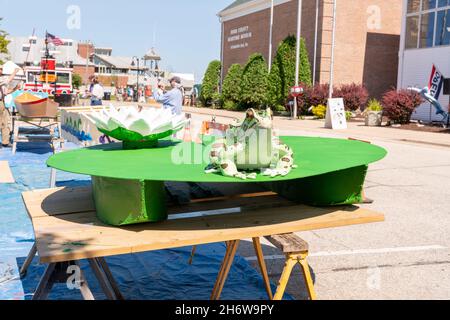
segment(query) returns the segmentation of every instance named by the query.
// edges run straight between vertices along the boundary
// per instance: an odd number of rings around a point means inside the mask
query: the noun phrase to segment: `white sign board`
[[[329,99],[328,102],[326,121],[326,128],[338,130],[347,129],[346,113],[344,105],[344,100],[341,98],[335,98],[333,99]]]

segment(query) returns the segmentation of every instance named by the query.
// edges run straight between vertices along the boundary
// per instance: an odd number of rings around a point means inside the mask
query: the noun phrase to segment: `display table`
[[[68,265],[78,265],[80,260],[87,259],[95,275],[108,299],[121,299],[120,289],[106,263],[104,257],[221,242],[229,242],[233,252],[227,252],[216,283],[213,297],[219,299],[240,239],[255,239],[272,235],[379,222],[385,221],[383,214],[354,206],[327,208],[316,208],[296,204],[272,193],[246,194],[230,198],[200,199],[183,206],[168,204],[169,220],[157,223],[128,226],[119,228],[105,225],[96,218],[95,209],[92,197],[92,188],[62,188],[23,192],[23,200],[32,223],[36,241],[36,246],[40,262],[49,264],[40,282],[33,299],[46,299],[54,283],[65,281],[70,274],[66,273]],[[80,276],[83,281],[79,287],[85,299],[94,299],[81,272]],[[261,252],[259,264],[265,264]]]
[[[54,155],[47,162],[48,166],[59,170],[92,176],[94,199],[98,218],[105,223],[116,226],[147,222],[157,222],[167,219],[167,209],[164,182],[231,183],[260,183],[288,200],[315,206],[324,206],[360,203],[362,199],[362,189],[369,164],[382,159],[386,154],[385,149],[362,142],[346,140],[302,137],[281,137],[282,141],[293,149],[297,167],[286,177],[271,178],[258,175],[257,180],[241,180],[216,174],[205,174],[204,170],[208,163],[209,147],[198,144],[182,142],[160,141],[158,148],[137,150],[123,150],[120,143],[75,150]]]

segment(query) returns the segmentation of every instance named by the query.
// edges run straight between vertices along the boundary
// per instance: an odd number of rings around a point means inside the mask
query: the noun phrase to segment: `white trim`
[[[397,82],[397,88],[401,87],[403,83],[404,58],[404,54],[406,45],[405,40],[406,42],[406,24],[407,6],[408,0],[404,0],[403,2],[402,24],[400,37],[400,41],[399,62],[399,66]]]
[[[232,20],[271,8],[271,0],[255,0],[248,2],[238,6],[222,11],[218,15],[223,23],[224,22]],[[274,0],[274,7],[291,1],[293,0]]]

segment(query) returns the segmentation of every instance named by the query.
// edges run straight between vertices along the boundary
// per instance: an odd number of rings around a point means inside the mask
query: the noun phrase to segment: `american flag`
[[[46,34],[46,38],[49,43],[52,43],[56,46],[62,46],[64,43],[64,41],[58,37],[47,32]]]

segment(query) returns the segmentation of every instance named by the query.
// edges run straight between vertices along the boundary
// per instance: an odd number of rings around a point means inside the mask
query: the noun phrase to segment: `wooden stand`
[[[308,251],[308,244],[303,240],[292,233],[288,234],[279,235],[264,237],[270,242],[279,249],[286,255],[286,262],[275,296],[273,295],[261,244],[260,238],[253,238],[253,242],[258,262],[264,282],[266,291],[270,300],[282,300],[293,269],[297,263],[301,266],[302,271],[306,287],[311,300],[316,300],[316,296],[313,282],[307,261]],[[224,260],[223,262],[211,296],[211,300],[219,300],[227,277],[236,253],[240,241],[232,241],[227,243],[227,248]]]
[[[66,262],[50,263],[47,267],[41,279],[32,300],[46,300],[54,284],[59,283],[67,283],[70,276],[68,273],[68,268],[74,266],[79,269],[79,279],[78,288],[83,296],[84,300],[95,300],[94,296],[91,291],[83,272],[82,272],[79,261],[70,261]],[[88,259],[90,265],[102,289],[108,300],[124,300],[117,284],[112,275],[111,271],[103,258],[97,258],[93,259]]]
[[[301,238],[293,234],[286,234],[280,235],[266,237],[266,239],[283,252],[286,256],[286,263],[276,292],[273,300],[282,300],[294,266],[298,263],[301,267],[306,287],[311,300],[316,300],[316,296],[313,282],[307,260],[308,252],[309,251],[308,244]]]
[[[55,143],[59,143],[62,150],[64,146],[64,139],[62,138],[61,123],[55,118],[25,118],[19,115],[17,115],[12,117],[13,139],[12,153],[15,154],[17,149],[17,143],[22,142],[28,143],[31,142],[44,142],[49,143],[54,153],[55,153]],[[54,137],[55,129],[56,127],[58,130],[58,137]],[[24,127],[24,125],[32,126],[30,128]]]

